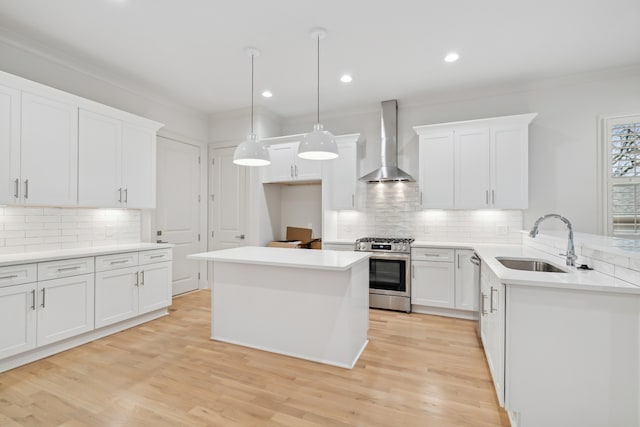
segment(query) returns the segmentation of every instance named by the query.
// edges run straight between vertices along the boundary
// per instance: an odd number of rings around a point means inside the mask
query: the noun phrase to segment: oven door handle
[[[410,256],[409,254],[403,255],[396,254],[390,255],[385,254],[381,255],[379,253],[375,253],[371,255],[369,259],[382,260],[397,260],[410,262]]]

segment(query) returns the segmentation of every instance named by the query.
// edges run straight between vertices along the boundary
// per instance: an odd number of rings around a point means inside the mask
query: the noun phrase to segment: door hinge
[[[201,277],[201,273],[199,272],[198,272],[198,277],[199,281]]]
[[[202,240],[201,239],[201,237],[199,233],[198,235],[198,241]]]

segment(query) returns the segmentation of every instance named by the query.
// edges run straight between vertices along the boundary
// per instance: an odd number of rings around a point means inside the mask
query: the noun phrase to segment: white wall
[[[288,185],[282,186],[281,195],[281,210],[280,233],[281,239],[285,239],[287,227],[312,228],[312,238],[318,238],[322,237],[322,184],[310,184],[308,185]]]
[[[412,126],[532,112],[540,113],[530,126],[529,172],[529,209],[524,212],[524,227],[529,228],[538,216],[552,212],[560,213],[573,221],[576,231],[599,233],[597,183],[597,118],[601,115],[629,112],[640,112],[640,66],[624,68],[537,82],[517,87],[508,86],[435,94],[429,97],[423,96],[408,100],[399,99],[399,166],[414,176],[418,176],[418,137],[412,130]],[[361,173],[365,174],[379,166],[380,128],[380,106],[367,106],[363,112],[332,112],[323,114],[322,122],[333,134],[362,133],[367,142],[361,154]],[[313,116],[283,119],[282,132],[288,134],[306,132],[315,120]],[[550,223],[544,227],[554,226]]]
[[[0,70],[56,88],[89,99],[166,124],[160,132],[176,136],[182,136],[190,140],[196,141],[200,144],[206,142],[208,135],[208,117],[204,113],[175,104],[154,94],[149,94],[150,89],[134,87],[134,83],[122,83],[110,77],[104,77],[91,70],[86,66],[74,63],[72,59],[60,57],[59,53],[46,52],[41,48],[26,45],[0,36]]]

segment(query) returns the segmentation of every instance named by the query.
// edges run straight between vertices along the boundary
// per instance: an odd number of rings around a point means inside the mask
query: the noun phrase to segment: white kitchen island
[[[345,368],[352,368],[367,344],[369,296],[368,259],[371,253],[260,247],[241,247],[191,255],[189,259],[213,261],[212,296],[212,339],[287,355]]]

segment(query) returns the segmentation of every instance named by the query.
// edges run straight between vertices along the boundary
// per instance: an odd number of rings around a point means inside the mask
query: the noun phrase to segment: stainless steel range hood
[[[404,171],[397,167],[397,100],[382,101],[381,134],[381,167],[359,179],[371,183],[386,182],[395,181],[415,181],[412,177]]]

